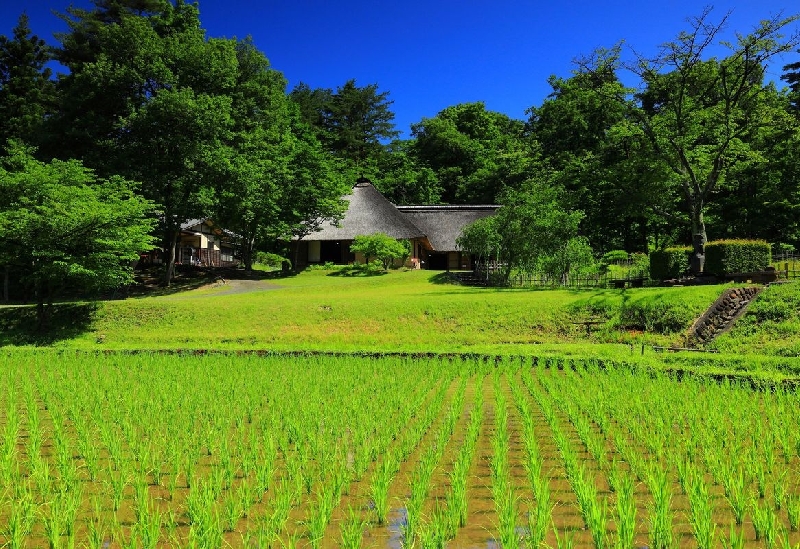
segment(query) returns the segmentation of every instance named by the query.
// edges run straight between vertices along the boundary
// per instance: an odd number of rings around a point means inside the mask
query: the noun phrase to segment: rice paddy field
[[[800,544],[800,397],[792,388],[677,375],[601,359],[458,356],[363,357],[322,355],[133,353],[44,349],[0,353],[0,545],[15,548],[108,547],[360,547],[393,548],[416,547],[689,548],[794,547]]]

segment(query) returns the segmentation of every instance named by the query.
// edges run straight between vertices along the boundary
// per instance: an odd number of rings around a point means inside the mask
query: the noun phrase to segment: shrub
[[[649,256],[649,270],[651,278],[655,280],[661,280],[678,277],[685,273],[689,267],[689,258],[692,251],[692,247],[673,247],[651,252]]]
[[[629,255],[626,251],[622,250],[611,250],[603,255],[601,259],[601,264],[607,265],[622,261],[626,261],[629,259]]]
[[[284,263],[291,265],[291,262],[287,259],[277,254],[268,252],[258,251],[255,255],[254,262],[272,268],[281,268]]]
[[[394,260],[407,258],[410,253],[410,247],[407,245],[383,233],[378,233],[371,235],[362,235],[356,236],[350,248],[353,253],[360,253],[364,255],[366,263],[370,263],[372,259],[377,258],[382,264],[384,269],[388,269]]]
[[[758,271],[762,270],[771,263],[771,247],[767,242],[754,240],[721,240],[707,243],[705,249],[705,264],[704,271],[719,276],[735,273]]]

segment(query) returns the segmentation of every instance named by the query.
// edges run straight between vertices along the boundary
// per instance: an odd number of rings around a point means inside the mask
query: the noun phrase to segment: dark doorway
[[[447,254],[429,254],[427,258],[427,263],[426,268],[430,270],[447,270]]]
[[[320,247],[320,261],[323,263],[329,262],[339,264],[342,262],[342,247],[340,242],[328,241],[322,241]]]
[[[325,263],[330,262],[336,264],[345,264],[352,263],[355,259],[355,255],[350,251],[350,247],[353,241],[320,241],[320,262]]]

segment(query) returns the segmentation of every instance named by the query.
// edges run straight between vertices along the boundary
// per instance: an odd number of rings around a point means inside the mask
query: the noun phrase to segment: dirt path
[[[217,291],[201,294],[203,295],[192,295],[192,297],[212,297],[243,294],[252,292],[281,289],[282,286],[263,280],[251,280],[244,279],[240,280],[222,280],[207,285],[200,288],[202,290],[217,289]]]

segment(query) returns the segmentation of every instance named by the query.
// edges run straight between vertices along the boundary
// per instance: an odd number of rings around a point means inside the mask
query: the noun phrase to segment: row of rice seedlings
[[[432,477],[444,454],[448,441],[452,436],[459,418],[462,413],[467,379],[461,378],[450,406],[438,430],[434,435],[430,444],[423,452],[409,479],[410,487],[410,497],[405,501],[406,521],[404,529],[404,545],[411,546],[418,537],[424,545],[435,545],[453,537],[454,533],[445,509],[438,505],[428,518],[427,524],[423,519],[422,509],[430,491]]]
[[[583,443],[600,465],[601,470],[605,470],[611,491],[616,494],[615,510],[616,534],[614,545],[617,549],[631,549],[634,545],[637,509],[634,493],[635,483],[635,470],[639,470],[644,478],[646,469],[644,458],[632,446],[607,415],[609,408],[605,400],[587,400],[587,396],[593,393],[587,390],[576,391],[577,383],[586,384],[586,379],[568,373],[563,378],[566,383],[555,394],[560,395],[569,394],[577,406],[572,406],[570,402],[562,397],[558,399],[576,429]],[[629,464],[631,472],[626,471],[615,458],[609,463],[605,458],[605,438],[594,433],[589,424],[589,417],[600,430],[601,435],[612,436],[618,451]],[[555,389],[552,383],[548,387]]]
[[[509,442],[508,427],[508,414],[505,397],[502,390],[499,372],[495,370],[493,381],[495,397],[495,428],[492,440],[493,454],[490,462],[493,497],[498,518],[497,537],[502,548],[517,548],[519,541],[516,528],[516,519],[518,512],[518,499],[510,479],[510,467],[508,459]]]
[[[568,479],[576,495],[578,506],[585,523],[590,531],[596,549],[605,549],[608,545],[607,522],[607,503],[605,499],[599,497],[593,477],[588,473],[584,464],[578,462],[577,455],[568,438],[561,428],[554,411],[546,415],[555,441],[564,462]],[[550,396],[540,395],[541,402],[547,402],[547,407],[552,407],[552,403],[548,401]],[[552,394],[552,389],[545,380],[541,379],[542,385]]]
[[[132,470],[125,467],[125,471],[115,475],[111,473],[107,486],[111,485],[110,479],[117,480],[116,484],[119,497],[117,508],[120,506],[127,486],[131,485],[131,475],[140,475],[147,472],[156,484],[162,475],[158,474],[158,470],[163,462],[166,452],[160,452],[151,446],[139,443],[130,444],[129,436],[134,440],[165,439],[164,435],[149,437],[144,433],[153,433],[147,427],[143,428],[135,425],[130,419],[136,417],[145,417],[151,419],[159,417],[153,414],[144,414],[138,415],[129,411],[125,412],[112,408],[108,409],[114,414],[110,416],[101,415],[101,418],[107,420],[97,424],[104,426],[108,426],[105,430],[110,449],[108,453],[111,472],[119,464],[125,463],[128,458],[126,445],[130,445],[130,451],[133,456],[135,465]],[[221,484],[224,490],[217,493],[218,497],[228,491],[232,484],[232,478],[240,478],[237,469],[233,465],[234,450],[227,456],[224,445],[213,442],[208,446],[210,455],[212,450],[211,446],[217,446],[213,449],[217,459],[211,472],[223,480]],[[60,464],[58,456],[54,453],[54,460],[59,481],[70,475],[72,471],[64,466],[68,460],[64,458],[71,452],[71,446],[56,429],[54,436],[61,436],[62,443],[54,448],[60,448]],[[189,448],[189,455],[198,448],[197,439],[187,437],[182,445],[176,444],[176,453]],[[231,516],[234,515],[232,502],[234,498],[228,493],[222,502],[218,501],[218,505],[227,509],[228,523],[232,522]],[[56,409],[59,404],[58,397],[67,394],[58,390],[47,391],[49,401],[48,408]],[[214,437],[219,437],[219,433],[224,432],[220,429],[210,429],[206,432],[215,434],[205,436],[206,442]],[[175,478],[170,480],[173,488],[177,488],[178,467],[175,467],[175,474],[170,476]],[[78,446],[88,447],[83,442],[89,435],[78,434],[79,442]],[[186,488],[193,483],[194,474],[186,474]],[[89,404],[93,412],[105,414],[104,409]],[[39,460],[42,469],[48,469],[49,460]],[[51,474],[41,474],[36,477],[48,480],[47,485],[51,486],[49,479]],[[68,381],[74,384],[73,388],[78,386],[78,379],[73,376]],[[76,433],[84,433],[87,431],[76,426]],[[115,450],[114,442],[121,439],[126,442],[117,445]],[[33,437],[34,444],[45,437]],[[196,467],[198,462],[193,458],[191,468]],[[132,406],[129,410],[138,410],[139,406]],[[31,414],[35,425],[36,412]],[[250,499],[242,495],[240,501]],[[105,470],[98,467],[98,474]],[[83,394],[79,390],[72,394]],[[186,466],[187,471],[191,471],[190,466]],[[54,375],[49,378],[54,381]],[[244,465],[240,469],[247,469]],[[45,376],[37,379],[42,380]],[[242,486],[247,486],[243,482]],[[53,488],[48,488],[45,492]],[[141,485],[140,480],[137,484]],[[36,455],[40,455],[37,451]]]
[[[606,400],[587,400],[592,391],[574,391],[575,384],[572,389],[562,387],[562,394],[572,394],[577,405],[588,412],[585,414],[571,405],[569,412],[572,422],[576,425],[587,422],[587,416],[591,415],[592,422],[600,428],[601,433],[612,438],[618,452],[628,464],[630,471],[626,471],[615,458],[610,463],[600,459],[601,468],[604,464],[611,491],[616,495],[615,511],[616,533],[614,544],[617,549],[631,549],[634,545],[637,511],[634,493],[635,478],[646,478],[646,460],[633,446],[607,415],[610,408]],[[594,434],[587,426],[577,430],[587,448],[597,460],[598,450],[591,451],[591,446],[599,447],[605,443],[603,438]],[[587,380],[582,377],[578,379],[568,375],[564,379],[585,384]],[[587,444],[587,440],[594,441]]]
[[[787,470],[778,467],[772,449],[776,447],[773,437],[764,435],[764,425],[757,419],[762,415],[758,410],[762,403],[746,390],[732,386],[720,386],[711,385],[704,388],[703,410],[691,406],[679,408],[692,424],[693,439],[697,444],[698,450],[714,479],[722,484],[726,498],[732,509],[735,522],[741,526],[749,508],[760,515],[762,523],[769,525],[771,521],[763,519],[770,516],[767,501],[759,505],[759,512],[751,501],[750,492],[754,491],[757,500],[762,500],[767,494],[767,486],[772,485],[772,508],[777,512],[787,501]],[[705,519],[706,524],[696,534],[700,544],[702,539],[708,539],[715,525],[709,525],[710,519]],[[765,437],[760,445],[741,437],[740,433],[746,433],[751,430]],[[704,499],[695,488],[686,491],[695,502]],[[678,466],[679,478],[685,479],[691,477],[686,472],[687,466]],[[731,411],[730,402],[735,402],[737,410]],[[701,503],[700,507],[707,516],[709,512]],[[774,540],[776,536],[765,534],[768,539]],[[721,429],[717,424],[728,425]],[[775,530],[766,526],[765,531]],[[725,398],[729,392],[733,398]],[[754,516],[754,524],[760,520]],[[687,455],[687,461],[691,461],[691,456]],[[756,451],[764,445],[765,449]]]
[[[451,489],[447,497],[447,507],[451,520],[451,526],[452,530],[466,526],[468,515],[468,494],[467,487],[470,469],[472,465],[483,420],[483,376],[479,374],[474,382],[475,394],[463,443],[450,473]]]
[[[543,543],[552,522],[552,509],[548,480],[542,470],[543,461],[533,424],[533,419],[527,399],[518,384],[514,382],[512,389],[516,406],[522,419],[524,441],[526,456],[524,464],[529,483],[532,489],[533,501],[528,501],[528,529],[524,544],[530,549],[538,549]],[[526,371],[523,375],[523,380],[528,384],[530,379],[530,372]]]
[[[787,500],[788,492],[785,481],[786,470],[781,471],[773,450],[779,446],[773,436],[765,434],[765,425],[756,419],[764,415],[757,412],[760,403],[758,398],[747,398],[748,391],[733,385],[703,385],[692,381],[679,385],[667,378],[648,381],[649,386],[644,388],[657,395],[640,413],[629,406],[617,415],[627,424],[636,424],[643,434],[662,442],[651,447],[675,448],[676,444],[684,451],[672,453],[679,479],[691,500],[688,471],[696,456],[701,456],[714,481],[722,484],[737,523],[743,523],[750,501],[749,495],[751,487],[760,498],[769,494],[767,487],[772,487],[772,506],[777,512]],[[614,406],[631,401],[632,388],[628,387]],[[695,535],[707,539],[714,525],[705,524]],[[741,437],[741,433],[752,433],[763,442],[758,446],[754,446],[754,441]],[[685,404],[698,402],[702,390],[703,409]],[[583,391],[583,394],[615,394],[602,389],[601,391]],[[682,442],[675,439],[676,433],[683,437]],[[670,384],[669,390],[658,386]],[[730,403],[736,403],[733,411]]]
[[[699,549],[713,549],[715,541],[716,526],[712,520],[713,508],[706,483],[690,462],[686,474],[686,492],[689,497],[690,509],[689,518]]]

